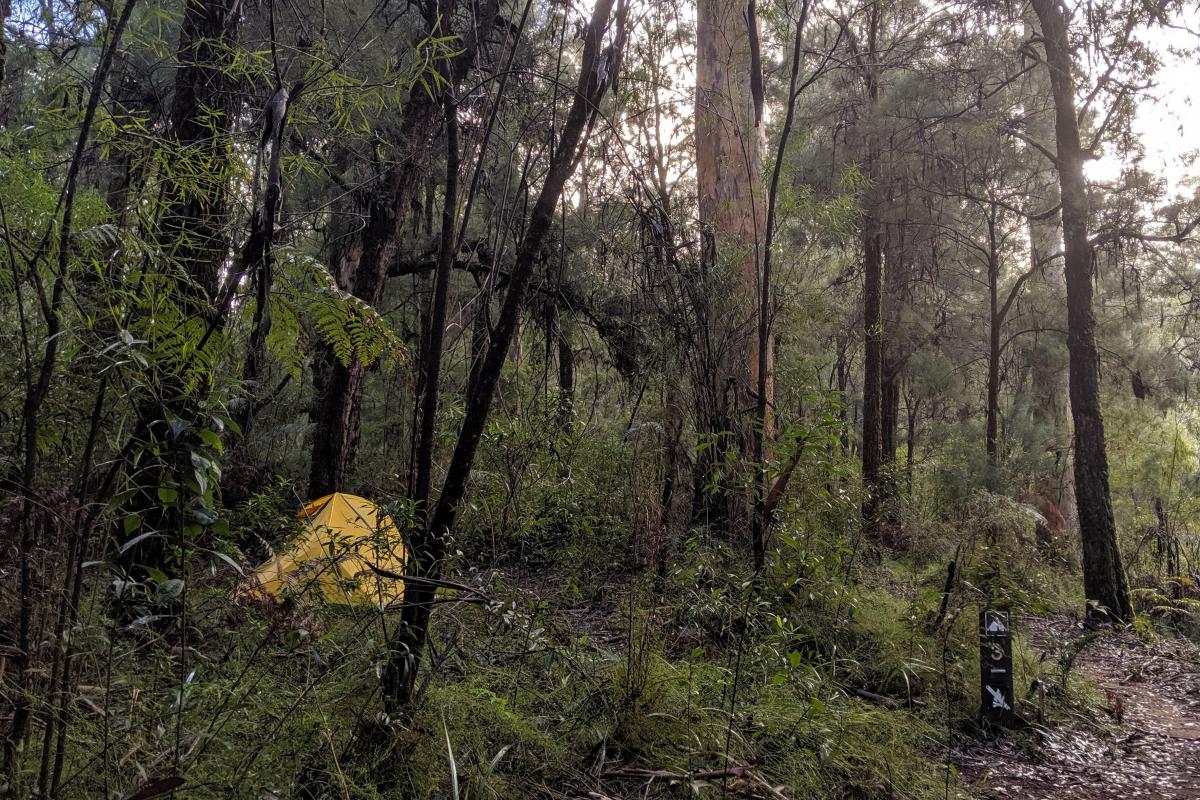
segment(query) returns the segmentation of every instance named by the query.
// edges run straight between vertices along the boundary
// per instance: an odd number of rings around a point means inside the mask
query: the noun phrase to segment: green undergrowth
[[[747,797],[765,782],[796,798],[934,797],[943,790],[941,701],[930,701],[932,647],[903,624],[904,605],[882,592],[835,601],[769,583],[759,588],[722,579],[703,589],[677,573],[670,588],[635,585],[567,625],[561,619],[578,608],[511,589],[492,606],[449,602],[439,608],[433,672],[423,685],[414,717],[389,722],[394,747],[383,760],[350,739],[362,720],[378,713],[376,689],[384,655],[381,621],[374,613],[312,608],[289,613],[229,604],[228,580],[198,581],[190,596],[188,632],[121,629],[97,611],[79,631],[95,639],[89,652],[111,652],[111,660],[81,663],[86,700],[72,709],[63,797],[125,796],[175,773],[186,781],[176,795],[190,798],[293,797],[306,785],[322,785],[332,797],[501,798],[583,796],[596,787],[611,787],[614,797],[637,791],[646,781],[636,769],[681,776],[655,779],[672,796],[720,796],[722,779],[691,780],[690,776],[736,766],[728,781]],[[683,625],[700,592],[734,609],[725,635],[694,634]],[[860,685],[898,700],[894,708],[862,700],[851,691]],[[962,676],[953,676],[953,695],[962,696]]]
[[[91,655],[79,664],[82,701],[72,706],[63,797],[130,796],[168,775],[184,778],[176,795],[191,798],[326,796],[344,798],[488,798],[640,796],[649,780],[664,797],[770,796],[775,786],[789,798],[941,798],[958,778],[945,765],[948,742],[975,735],[978,703],[977,609],[985,602],[1020,611],[1057,610],[1068,594],[1052,569],[1032,559],[997,558],[1000,547],[960,549],[961,572],[945,597],[945,563],[915,558],[886,559],[852,543],[807,536],[784,525],[764,573],[750,574],[743,554],[697,530],[684,544],[676,568],[656,577],[628,573],[480,572],[456,576],[479,587],[477,598],[440,594],[431,646],[412,716],[380,720],[378,688],[396,618],[367,609],[244,605],[230,601],[235,575],[217,570],[190,577],[186,623],[116,626],[98,600],[75,635]],[[1098,703],[1069,660],[1043,657],[1019,634],[1013,652],[1020,714],[1057,725]],[[368,748],[353,733],[382,721],[388,747]]]

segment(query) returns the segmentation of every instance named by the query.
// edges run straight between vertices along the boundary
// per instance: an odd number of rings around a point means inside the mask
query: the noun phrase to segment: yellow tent
[[[335,493],[309,503],[297,516],[304,528],[284,551],[260,566],[251,577],[249,593],[262,592],[273,597],[323,598],[326,602],[345,605],[366,605],[383,606],[401,599],[404,582],[379,576],[370,565],[398,574],[403,574],[406,554],[402,538],[391,517],[371,501],[351,494]]]

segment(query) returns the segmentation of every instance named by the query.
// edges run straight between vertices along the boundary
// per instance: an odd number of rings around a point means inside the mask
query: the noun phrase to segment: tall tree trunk
[[[882,422],[883,400],[882,392],[883,332],[882,304],[883,286],[882,252],[877,219],[869,210],[863,233],[864,279],[863,301],[865,342],[862,419],[862,470],[865,495],[862,508],[865,535],[878,541],[882,532],[882,497],[883,439]]]
[[[912,396],[911,393],[905,393],[906,418],[906,449],[905,470],[906,492],[911,496],[913,489],[913,474],[915,459],[915,451],[917,436],[917,423],[921,400]]]
[[[1052,458],[1053,467],[1035,479],[1035,489],[1041,495],[1057,505],[1068,529],[1075,529],[1077,521],[1073,468],[1072,439],[1067,355],[1061,348],[1056,333],[1041,337],[1026,350],[1032,394],[1032,415],[1049,434],[1045,442],[1046,451]],[[1029,224],[1030,268],[1036,272],[1031,292],[1036,291],[1055,313],[1041,323],[1047,327],[1065,328],[1065,282],[1060,259],[1054,258],[1062,249],[1061,213],[1057,211],[1044,218],[1031,219]],[[1048,144],[1054,142],[1054,112],[1052,102],[1046,110],[1030,115],[1027,125],[1028,134],[1036,140]],[[1047,174],[1037,185],[1038,206],[1042,209],[1052,209],[1059,205],[1061,194],[1054,174]],[[1030,73],[1028,91],[1035,97],[1052,98],[1047,71],[1038,69]],[[1027,36],[1032,36],[1035,29],[1032,19],[1026,27]]]
[[[560,315],[557,330],[558,402],[559,429],[564,433],[570,432],[574,415],[575,393],[575,356],[571,340],[571,324],[569,319]]]
[[[887,236],[884,256],[883,332],[884,337],[881,373],[881,462],[887,470],[895,463],[898,440],[901,374],[903,361],[898,334],[908,281],[905,241],[906,225],[903,220],[891,224]],[[901,187],[901,198],[907,193],[907,188]],[[885,484],[890,483],[885,475]],[[884,498],[889,502],[895,498]]]
[[[11,0],[0,0],[0,93],[2,93],[6,77],[7,61],[7,39],[5,28],[8,18],[11,13]],[[0,108],[0,124],[3,124],[3,112]]]
[[[882,309],[882,351],[880,371],[880,443],[879,510],[888,537],[898,533],[900,526],[899,489],[896,465],[900,410],[900,398],[904,356],[900,348],[901,313],[909,283],[907,250],[905,241],[907,205],[906,200],[903,205],[895,203],[901,210],[901,220],[891,224],[884,249]],[[907,198],[908,189],[902,178],[899,194],[899,198]]]
[[[757,52],[757,20],[739,0],[699,0],[696,9],[696,170],[703,267],[707,328],[703,337],[707,351],[698,394],[704,399],[697,406],[697,430],[702,434],[721,437],[718,444],[701,452],[699,481],[708,483],[710,471],[718,472],[718,492],[700,492],[698,497],[711,502],[710,516],[734,527],[748,520],[750,497],[736,486],[739,475],[726,474],[726,452],[735,452],[743,472],[752,456],[753,420],[750,413],[756,406],[760,363],[756,324],[759,313],[759,268],[764,225],[764,199],[762,183],[761,71]]]
[[[767,503],[772,480],[768,467],[766,442],[770,429],[773,388],[771,381],[772,361],[771,319],[772,315],[772,251],[778,195],[783,163],[794,120],[796,99],[800,90],[797,85],[802,55],[803,38],[809,11],[809,0],[803,0],[794,35],[784,124],[781,130],[767,198],[761,277],[758,295],[758,310],[756,396],[756,411],[753,434],[753,455],[757,473],[754,488],[754,513],[751,536],[755,571],[760,571],[765,564],[766,545],[774,511]],[[786,481],[790,475],[781,473],[775,480]]]
[[[1083,173],[1084,155],[1080,140],[1075,104],[1075,90],[1065,17],[1058,0],[1031,0],[1041,26],[1055,109],[1057,166],[1061,188],[1068,318],[1069,384],[1074,429],[1076,494],[1083,553],[1083,574],[1086,597],[1104,607],[1110,617],[1119,620],[1132,620],[1132,607],[1118,545],[1109,487],[1108,468],[1100,396],[1098,351],[1096,347],[1092,303],[1092,249],[1088,235],[1088,193]]]
[[[991,490],[995,491],[995,473],[998,466],[998,430],[1000,383],[1001,333],[1003,322],[1000,312],[999,289],[999,263],[995,253],[990,251],[987,266],[989,295],[988,324],[989,335],[988,344],[986,404],[985,443],[989,473],[987,478]]]
[[[436,580],[441,572],[450,533],[466,491],[468,479],[508,353],[542,247],[552,228],[555,210],[566,183],[579,160],[581,139],[608,85],[608,77],[617,75],[622,47],[626,6],[621,4],[612,46],[601,53],[601,45],[614,0],[598,0],[586,33],[577,89],[541,190],[518,248],[504,301],[479,371],[475,392],[467,399],[467,409],[441,491],[426,526],[408,541],[413,575]],[[389,656],[382,682],[385,709],[392,713],[406,710],[411,703],[417,673],[426,643],[436,584],[422,579],[406,583],[401,622],[389,646]]]
[[[180,284],[180,303],[186,311],[203,321],[210,333],[221,324],[222,309],[218,309],[222,268],[229,252],[231,213],[229,199],[233,168],[232,127],[242,99],[231,73],[240,20],[241,0],[186,0],[178,47],[178,62],[169,117],[172,141],[179,150],[178,156],[194,166],[182,180],[168,180],[164,212],[157,233],[167,255],[176,262],[187,279]],[[159,502],[158,488],[171,482],[177,465],[158,455],[179,450],[179,443],[168,444],[172,416],[191,424],[199,397],[208,387],[186,395],[182,381],[177,374],[164,374],[161,387],[162,407],[148,406],[142,410],[146,441],[140,453],[139,488],[124,515],[141,518],[141,533],[156,533],[121,551],[117,561],[139,581],[146,576],[146,567],[163,568],[167,558],[167,537],[181,529],[176,507]],[[124,613],[132,609],[123,604],[118,610]]]
[[[167,191],[167,209],[159,228],[169,256],[181,264],[195,287],[185,290],[197,309],[206,313],[217,296],[220,274],[228,253],[230,216],[229,195],[233,155],[229,134],[242,97],[231,71],[240,18],[241,0],[186,0],[179,41],[178,58],[170,116],[172,138],[180,150],[179,157],[206,166],[171,184]]]
[[[861,459],[864,496],[862,510],[864,534],[870,539],[880,541],[883,530],[881,501],[884,497],[883,474],[883,385],[884,330],[883,301],[884,287],[881,208],[883,195],[880,178],[878,144],[874,132],[868,130],[864,138],[865,173],[871,183],[863,199],[864,217],[862,225],[864,278],[863,296],[864,362],[862,413],[862,448]],[[877,47],[882,12],[879,3],[872,3],[868,11],[865,52],[858,57],[868,108],[873,112],[877,108],[879,91],[878,80]]]
[[[851,403],[850,399],[847,395],[849,387],[849,355],[847,351],[849,346],[848,337],[840,332],[835,339],[835,345],[836,355],[834,367],[834,384],[841,402],[837,413],[840,423],[840,443],[843,454],[849,456],[852,452],[852,443],[850,433],[852,426],[849,410]]]
[[[246,356],[243,366],[243,378],[251,394],[238,418],[243,438],[248,435],[259,402],[265,402],[265,394],[258,389],[267,367],[267,340],[271,332],[270,293],[273,282],[273,251],[275,224],[283,199],[281,156],[288,111],[288,94],[281,85],[272,102],[278,102],[280,107],[269,110],[276,117],[268,117],[266,135],[263,140],[270,148],[266,185],[261,205],[254,210],[250,233],[243,257],[243,269],[253,277],[255,289],[255,307]],[[260,147],[259,159],[264,156]]]
[[[429,328],[424,355],[420,420],[416,459],[416,484],[413,499],[426,511],[431,483],[442,356],[451,270],[457,245],[456,221],[458,198],[458,176],[460,160],[456,101],[450,92],[446,92],[443,103],[445,115],[446,141],[446,179],[438,260],[431,301]]]

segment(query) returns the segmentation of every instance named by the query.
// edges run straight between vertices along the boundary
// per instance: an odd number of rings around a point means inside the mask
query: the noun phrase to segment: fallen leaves
[[[1093,643],[1080,657],[1079,669],[1104,689],[1109,714],[1122,726],[1115,734],[1101,734],[1077,728],[1044,730],[1040,749],[1030,754],[1004,738],[990,743],[976,742],[955,752],[954,761],[978,795],[987,798],[1019,798],[1029,800],[1195,800],[1200,797],[1200,706],[1195,699],[1200,693],[1200,655],[1193,647],[1177,641],[1146,644],[1124,633],[1114,632]],[[1028,618],[1024,621],[1034,640],[1045,649],[1078,635],[1066,618]]]

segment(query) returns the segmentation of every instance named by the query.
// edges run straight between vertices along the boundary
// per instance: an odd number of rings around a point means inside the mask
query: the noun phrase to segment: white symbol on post
[[[1011,710],[1011,706],[1007,703],[1001,690],[996,689],[988,685],[986,689],[992,698],[992,708],[1000,708],[1004,710]]]
[[[1006,632],[1007,628],[1000,614],[992,612],[989,612],[987,616],[987,623],[985,629],[986,634],[1001,634]]]

